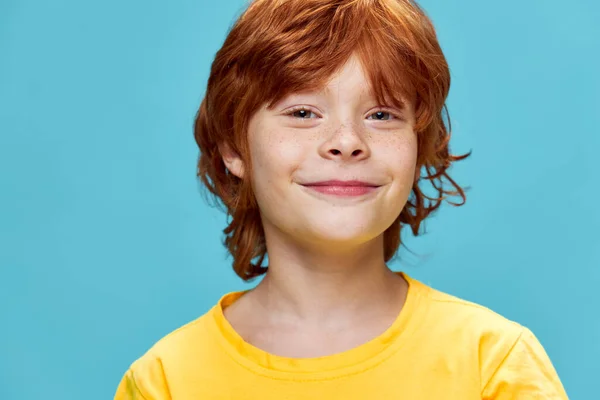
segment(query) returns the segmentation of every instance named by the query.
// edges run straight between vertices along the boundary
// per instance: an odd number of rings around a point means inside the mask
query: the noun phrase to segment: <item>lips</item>
[[[329,186],[350,187],[378,187],[379,185],[367,182],[355,180],[344,181],[340,180],[330,180],[326,181],[323,181],[304,184],[304,186]]]
[[[376,190],[380,185],[368,182],[355,180],[346,181],[336,180],[329,180],[327,181],[322,181],[303,184],[303,186],[314,191],[329,195],[347,197],[362,196],[370,193]]]

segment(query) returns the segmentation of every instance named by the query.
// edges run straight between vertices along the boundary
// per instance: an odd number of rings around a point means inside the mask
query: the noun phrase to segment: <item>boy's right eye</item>
[[[316,118],[316,114],[310,110],[304,107],[299,107],[289,111],[286,115],[299,119],[311,119],[311,114],[313,114]]]

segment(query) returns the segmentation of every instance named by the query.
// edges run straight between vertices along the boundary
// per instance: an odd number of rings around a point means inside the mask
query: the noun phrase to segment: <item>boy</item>
[[[421,222],[451,195],[465,200],[464,190],[447,174],[452,163],[467,157],[451,155],[449,148],[450,130],[442,117],[450,82],[449,70],[430,21],[415,3],[407,0],[256,0],[234,25],[213,63],[206,94],[196,118],[195,136],[201,152],[197,173],[209,190],[222,202],[233,219],[224,231],[236,274],[246,280],[263,275],[262,281],[251,291],[226,294],[207,314],[167,335],[129,368],[117,390],[116,399],[510,399],[564,399],[568,398],[542,346],[529,330],[487,309],[437,291],[401,273],[392,272],[386,265],[399,248],[401,227],[407,224],[416,235]],[[436,196],[425,195],[420,185],[431,184]],[[268,252],[268,266],[262,265]]]

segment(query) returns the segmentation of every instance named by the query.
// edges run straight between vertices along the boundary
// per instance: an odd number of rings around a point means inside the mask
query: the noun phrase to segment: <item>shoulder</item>
[[[175,329],[158,340],[142,357],[151,358],[169,359],[180,355],[198,352],[202,352],[202,349],[210,345],[210,321],[212,318],[212,309],[201,316]]]
[[[131,363],[125,374],[122,378],[115,399],[124,399],[137,398],[129,393],[138,393],[144,398],[170,398],[170,386],[174,383],[172,378],[182,376],[189,371],[193,371],[199,368],[207,368],[214,358],[216,345],[210,322],[213,317],[214,309],[172,331],[157,341],[142,355]]]
[[[420,299],[421,306],[427,312],[425,317],[432,323],[428,326],[433,329],[448,334],[466,335],[473,339],[477,338],[481,341],[502,341],[508,345],[513,344],[525,329],[521,324],[509,319],[493,310],[480,304],[460,298],[433,288],[411,278],[411,283],[415,285]]]
[[[177,357],[185,353],[201,351],[203,347],[209,346],[210,336],[208,330],[211,313],[210,311],[201,316],[175,329],[161,338],[152,345],[141,357],[134,361],[131,367],[136,367],[146,363],[150,360],[156,359],[167,360]]]
[[[478,365],[484,394],[490,395],[503,390],[513,390],[515,395],[550,393],[556,397],[543,397],[547,398],[566,398],[560,381],[552,364],[543,347],[530,329],[497,313],[489,308],[434,289],[420,282],[416,282],[425,311],[425,328],[439,340],[459,349],[464,356],[470,357],[472,362]],[[517,398],[532,398],[526,396]]]
[[[435,289],[420,282],[414,281],[419,298],[419,307],[422,311],[422,327],[430,339],[442,343],[447,347],[460,349],[461,356],[467,358],[469,363],[478,365],[483,382],[489,378],[493,372],[523,334],[526,328],[520,324],[507,318],[487,307]]]

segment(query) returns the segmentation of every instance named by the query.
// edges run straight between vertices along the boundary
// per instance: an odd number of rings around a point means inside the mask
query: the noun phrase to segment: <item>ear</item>
[[[243,162],[241,158],[227,143],[222,143],[224,144],[219,145],[219,150],[222,157],[224,163],[229,172],[234,175],[241,179],[243,178],[244,174],[244,167]]]

